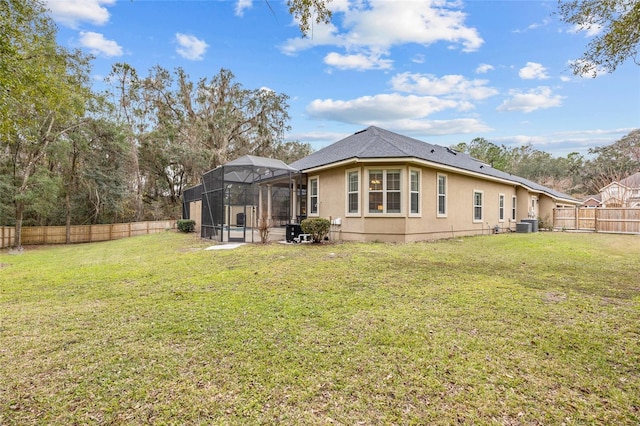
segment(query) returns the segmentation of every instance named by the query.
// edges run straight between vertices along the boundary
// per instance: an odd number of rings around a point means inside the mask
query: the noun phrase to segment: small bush
[[[328,219],[320,218],[310,218],[304,219],[301,223],[301,227],[304,234],[310,234],[312,239],[314,243],[318,243],[322,241],[328,233],[330,228],[330,222]]]
[[[181,219],[177,221],[177,229],[182,232],[187,233],[194,232],[195,230],[195,220],[189,219]]]

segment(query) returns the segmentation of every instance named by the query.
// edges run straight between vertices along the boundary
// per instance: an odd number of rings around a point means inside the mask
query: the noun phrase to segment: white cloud
[[[418,54],[411,58],[411,61],[418,64],[422,64],[426,62],[425,56],[422,54]]]
[[[364,96],[354,99],[348,100],[316,99],[308,105],[306,110],[310,117],[321,119],[353,124],[391,123],[400,120],[409,120],[422,119],[432,114],[446,110],[465,111],[474,107],[469,102],[450,99],[446,99],[430,96],[403,95],[396,93],[382,94],[371,96]]]
[[[552,22],[549,18],[546,18],[542,20],[542,22],[530,24],[527,28],[529,30],[536,29],[542,27],[544,27],[548,25]]]
[[[345,12],[349,11],[351,1],[349,0],[333,0],[327,4],[332,13]]]
[[[123,53],[123,48],[114,41],[105,39],[103,34],[92,32],[79,32],[79,39],[81,46],[89,50],[91,54],[111,57],[121,56]]]
[[[463,75],[446,75],[439,78],[429,74],[422,74],[403,73],[395,75],[391,80],[391,84],[393,89],[398,91],[423,95],[442,96],[453,99],[464,99],[481,100],[495,95],[499,92],[491,87],[486,86],[488,82],[487,80],[467,80]]]
[[[502,144],[506,146],[517,147],[525,146],[530,144],[533,145],[540,145],[545,143],[548,141],[548,137],[528,135],[512,135],[508,136],[501,136],[492,138],[492,141],[497,144]]]
[[[486,73],[495,69],[492,65],[488,64],[481,64],[476,68],[475,72],[478,74],[482,74]]]
[[[344,133],[336,132],[322,131],[313,131],[311,132],[304,132],[290,133],[286,135],[286,140],[295,140],[308,142],[312,143],[316,142],[320,142],[324,146],[328,145],[334,142],[342,139],[352,134],[348,132]]]
[[[235,15],[238,16],[243,16],[245,8],[246,9],[248,9],[252,7],[252,0],[237,0],[235,11]]]
[[[548,18],[544,18],[542,22],[535,22],[529,25],[525,30],[517,29],[512,32],[516,33],[524,33],[530,30],[532,30],[549,25],[552,21]]]
[[[388,59],[382,59],[381,54],[371,53],[367,55],[361,53],[357,54],[350,54],[342,55],[335,52],[331,52],[325,56],[324,61],[326,64],[342,70],[353,69],[357,70],[382,69],[388,69],[392,68],[393,61]]]
[[[588,38],[596,36],[600,34],[604,28],[604,27],[598,24],[593,24],[591,25],[574,25],[572,29],[573,32],[577,33],[583,31],[585,32],[585,37],[589,37]]]
[[[549,87],[542,86],[537,88],[532,89],[525,93],[515,90],[510,91],[511,98],[504,101],[497,109],[499,111],[520,111],[526,113],[532,112],[540,109],[544,109],[561,106],[563,97],[558,95],[554,95]]]
[[[576,66],[583,72],[578,77],[587,78],[596,78],[603,75],[608,74],[608,72],[605,68],[601,67],[594,63],[589,61],[578,59],[579,60],[569,61],[566,63],[572,68]]]
[[[520,78],[525,79],[548,79],[547,71],[545,67],[541,64],[533,62],[527,62],[526,66],[519,70],[519,74]]]
[[[103,25],[107,23],[110,17],[109,13],[105,6],[110,6],[116,3],[116,0],[46,0],[46,5],[51,11],[52,18],[57,22],[65,26],[76,29],[81,22],[87,22],[96,25]]]
[[[399,133],[416,136],[440,135],[463,134],[472,134],[485,133],[494,130],[479,120],[474,118],[461,118],[463,119],[440,120],[414,120],[410,119],[379,123],[373,122],[369,125],[375,125],[391,129]]]
[[[186,59],[193,60],[202,60],[209,45],[203,40],[201,40],[192,35],[176,33],[176,40],[178,44],[176,51],[179,55]]]
[[[373,121],[380,122],[409,118],[420,118],[447,109],[452,109],[458,107],[459,103],[453,100],[440,99],[432,96],[417,96],[413,95],[405,96],[398,94],[381,94],[373,96],[365,96],[347,101],[327,99],[323,100],[318,99],[311,102],[307,107],[307,113],[314,118],[326,119],[355,124],[367,124]]]
[[[338,28],[332,23],[327,24],[314,24],[313,33],[313,37],[299,37],[288,39],[284,45],[280,46],[282,53],[289,55],[295,55],[297,52],[317,46],[334,45],[344,47],[344,42],[338,34]]]
[[[334,12],[344,13],[342,21],[335,16],[332,23],[314,26],[313,37],[289,39],[281,48],[283,53],[292,55],[302,50],[320,46],[334,46],[343,48],[350,54],[360,54],[366,57],[374,52],[387,51],[393,46],[411,43],[416,43],[426,46],[438,42],[445,42],[469,52],[479,49],[483,42],[476,29],[465,25],[466,14],[460,11],[461,4],[456,2],[425,0],[406,1],[370,0],[366,2],[356,1],[347,4],[344,0],[337,5],[331,6]],[[341,28],[336,27],[336,23],[342,23]]]
[[[588,138],[592,138],[596,136],[621,139],[620,138],[636,129],[637,128],[630,127],[626,128],[603,129],[581,130],[576,130],[570,131],[556,132],[555,135],[564,137],[565,138],[576,138],[581,139]]]

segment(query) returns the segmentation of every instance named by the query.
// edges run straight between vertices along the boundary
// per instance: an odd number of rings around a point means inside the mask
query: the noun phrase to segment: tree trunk
[[[68,190],[65,199],[66,221],[66,228],[65,243],[68,244],[71,242],[71,217],[70,196]]]
[[[18,251],[22,251],[23,249],[21,242],[21,237],[22,225],[24,209],[24,202],[18,201],[16,204],[16,215],[15,234],[14,249]]]
[[[136,187],[135,210],[135,217],[136,221],[141,221],[143,215],[142,178],[139,163],[137,147],[132,137],[131,148],[131,157],[133,161],[133,164],[136,182],[135,183]]]

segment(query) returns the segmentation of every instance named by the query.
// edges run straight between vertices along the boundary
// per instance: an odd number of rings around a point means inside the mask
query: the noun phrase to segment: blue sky
[[[596,29],[582,31],[560,22],[555,14],[556,1],[334,0],[329,4],[335,15],[330,25],[314,25],[309,37],[303,38],[283,2],[276,0],[193,1],[185,0],[45,0],[59,28],[59,44],[69,48],[79,48],[96,56],[92,68],[97,89],[115,62],[128,62],[144,77],[155,64],[171,70],[181,66],[194,81],[215,76],[222,67],[231,70],[239,83],[250,90],[264,87],[289,95],[291,129],[285,138],[309,143],[317,150],[372,124],[432,143],[446,146],[482,137],[494,143],[513,147],[528,144],[561,157],[573,151],[585,154],[590,147],[608,145],[640,126],[640,67],[630,60],[611,74],[601,73],[597,78],[573,76],[568,64],[580,57]]]

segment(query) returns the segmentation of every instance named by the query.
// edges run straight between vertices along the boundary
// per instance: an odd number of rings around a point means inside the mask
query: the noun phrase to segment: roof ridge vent
[[[457,155],[458,153],[458,152],[454,150],[449,147],[446,147],[446,150],[450,153],[454,155]]]

